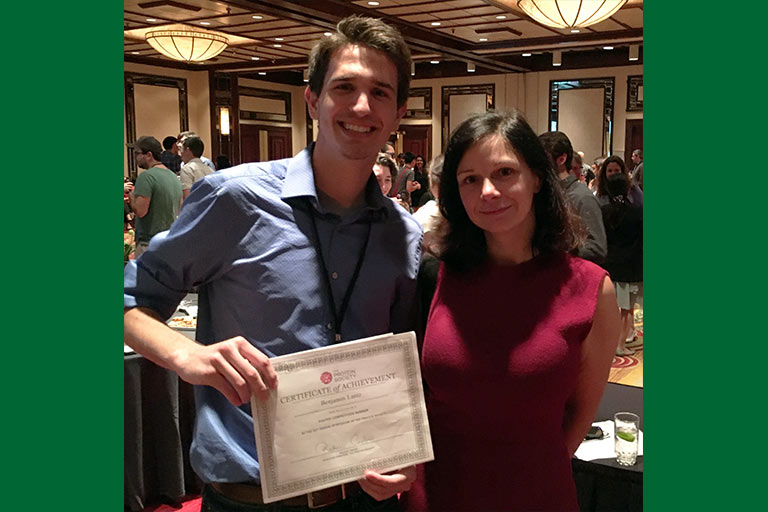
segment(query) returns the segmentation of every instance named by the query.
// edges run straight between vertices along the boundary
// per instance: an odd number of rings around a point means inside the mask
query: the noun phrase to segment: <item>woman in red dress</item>
[[[486,511],[579,510],[570,460],[592,423],[607,379],[619,330],[619,317],[612,283],[602,268],[570,254],[583,238],[538,138],[519,112],[485,113],[469,118],[456,129],[447,146],[440,190],[440,208],[445,219],[436,287],[430,308],[422,351],[422,364],[435,460],[419,467],[418,479],[402,499],[407,511]]]

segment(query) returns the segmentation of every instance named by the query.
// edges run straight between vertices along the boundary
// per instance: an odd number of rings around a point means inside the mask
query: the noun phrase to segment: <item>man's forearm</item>
[[[157,313],[147,308],[133,308],[124,311],[124,342],[138,353],[158,365],[171,370],[178,372],[178,357],[181,352],[187,350],[197,343],[182,334],[174,330],[162,321]]]

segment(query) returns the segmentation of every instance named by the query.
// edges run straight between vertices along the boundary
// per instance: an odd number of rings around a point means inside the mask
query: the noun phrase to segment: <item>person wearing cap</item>
[[[129,145],[133,150],[138,166],[146,170],[138,175],[130,196],[131,208],[135,215],[135,238],[136,242],[135,257],[138,258],[146,249],[150,241],[156,234],[169,228],[178,215],[182,198],[182,191],[178,176],[159,161],[162,152],[162,148],[158,140],[151,136],[143,136],[138,138],[136,142]]]
[[[193,186],[171,230],[157,235],[139,263],[128,262],[124,277],[124,342],[140,354],[194,385],[197,414],[190,456],[191,466],[205,484],[202,495],[202,511],[306,510],[326,505],[328,510],[399,510],[396,494],[408,490],[417,473],[412,466],[384,475],[369,467],[358,481],[264,505],[250,398],[266,401],[279,382],[269,358],[386,333],[413,331],[415,324],[416,279],[421,252],[422,229],[413,217],[382,194],[372,171],[379,150],[406,112],[412,62],[407,44],[396,30],[379,19],[351,16],[338,22],[336,34],[321,39],[309,56],[309,84],[304,93],[309,113],[319,124],[317,139],[293,158],[242,164],[207,175]],[[165,325],[185,295],[197,285],[200,290],[196,342]]]

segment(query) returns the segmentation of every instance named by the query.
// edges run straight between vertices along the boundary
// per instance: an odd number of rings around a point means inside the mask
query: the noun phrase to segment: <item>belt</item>
[[[280,504],[287,506],[305,506],[312,510],[332,505],[347,498],[363,492],[357,481],[344,484],[324,489],[279,501]],[[214,482],[209,485],[218,493],[233,500],[252,504],[264,504],[262,492],[259,485],[244,483],[224,483]]]

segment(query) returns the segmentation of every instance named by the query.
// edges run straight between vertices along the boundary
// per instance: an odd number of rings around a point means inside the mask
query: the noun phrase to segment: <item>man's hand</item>
[[[416,478],[416,470],[415,466],[410,466],[394,472],[383,475],[371,470],[365,470],[364,478],[358,481],[362,489],[378,501],[382,501],[402,492],[408,491],[412,483]]]
[[[236,337],[207,346],[196,344],[184,348],[177,353],[174,365],[177,372],[182,379],[192,384],[212,386],[219,391],[234,405],[239,406],[249,402],[251,393],[264,402],[269,398],[269,389],[277,389],[277,375],[268,357],[252,345],[244,337]]]

